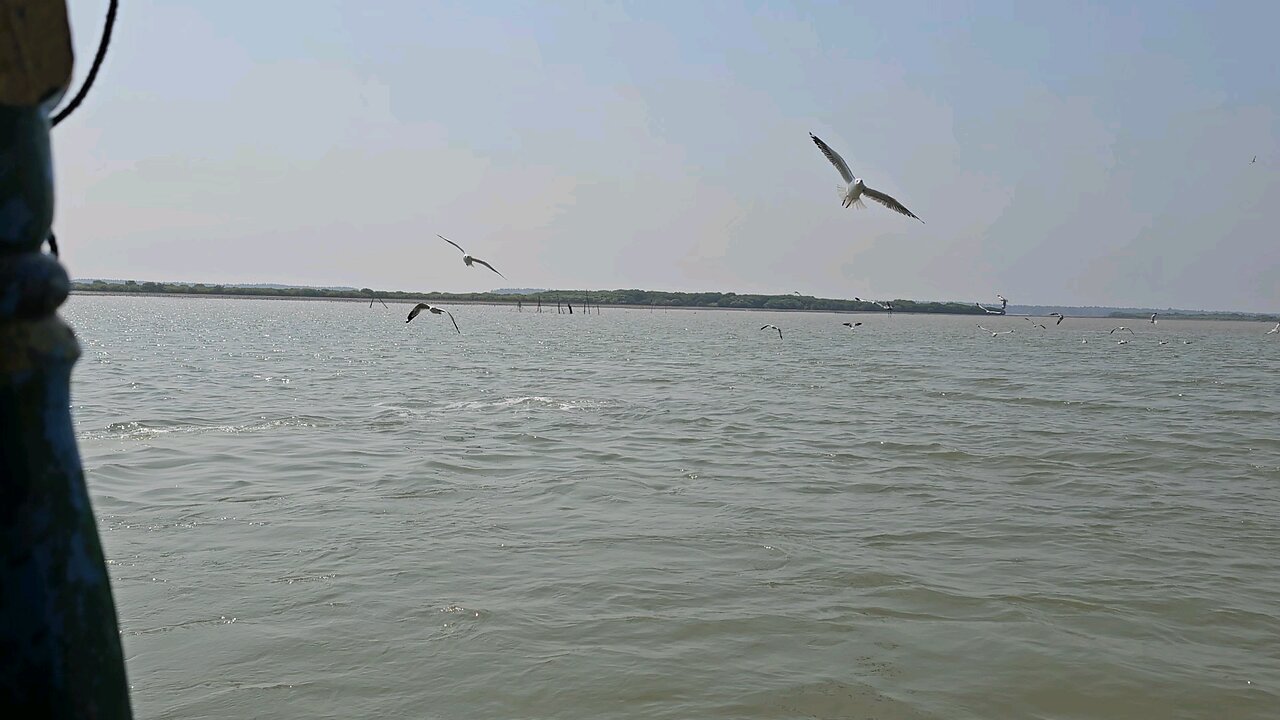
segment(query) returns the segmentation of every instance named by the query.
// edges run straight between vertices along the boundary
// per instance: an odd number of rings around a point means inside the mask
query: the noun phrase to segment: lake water
[[[1018,318],[625,310],[569,315],[501,307],[453,306],[461,334],[445,318],[355,302],[73,296],[63,311],[85,348],[73,382],[74,419],[112,573],[137,715],[142,718],[1181,718],[1275,718],[1280,711],[1280,343],[1261,323],[1127,321],[1139,334],[1107,335],[1113,321],[1072,319],[1043,331]],[[1018,331],[992,339],[974,324]]]

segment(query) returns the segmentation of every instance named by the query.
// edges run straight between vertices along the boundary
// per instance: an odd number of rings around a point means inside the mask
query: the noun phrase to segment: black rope
[[[118,10],[118,0],[110,0],[102,37],[89,72],[76,96],[60,111],[52,119],[51,126],[56,126],[72,113],[82,103],[97,77],[109,45]],[[59,253],[56,237],[51,230],[47,238],[51,253],[54,257],[58,257]]]
[[[118,0],[110,0],[103,33],[99,46],[92,65],[84,83],[74,98],[60,111],[53,117],[51,125],[56,126],[76,109],[82,103],[95,80],[106,54],[109,44],[118,9]]]

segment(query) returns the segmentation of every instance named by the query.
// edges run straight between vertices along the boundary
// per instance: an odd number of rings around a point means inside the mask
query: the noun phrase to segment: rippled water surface
[[[85,349],[73,379],[74,417],[114,581],[138,716],[168,718],[1270,718],[1280,710],[1280,341],[1261,324],[1164,321],[1117,345],[1110,321],[1072,319],[1043,331],[1018,318],[979,318],[987,327],[1018,330],[993,339],[966,317],[622,310],[574,316],[456,305],[460,335],[443,318],[344,302],[78,296],[64,310]]]

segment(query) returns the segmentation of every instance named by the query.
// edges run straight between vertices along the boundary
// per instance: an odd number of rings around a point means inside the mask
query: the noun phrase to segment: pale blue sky
[[[106,66],[86,104],[54,133],[59,200],[56,226],[69,269],[78,277],[345,285],[414,290],[481,291],[503,286],[791,292],[831,296],[987,300],[999,291],[1017,303],[1280,310],[1280,54],[1273,36],[1280,23],[1280,3],[710,3],[442,3],[407,1],[125,0]],[[928,223],[923,225],[873,204],[861,211],[840,208],[836,174],[807,137],[809,130],[826,139],[870,185],[894,194]],[[79,84],[97,41],[107,0],[76,0],[71,8]],[[510,282],[465,266],[435,234],[444,233],[503,270]]]

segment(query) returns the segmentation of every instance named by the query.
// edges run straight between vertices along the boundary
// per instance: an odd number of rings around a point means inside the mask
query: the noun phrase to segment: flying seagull
[[[980,303],[975,303],[976,306],[984,311],[985,313],[995,315],[1004,315],[1006,311],[1002,310],[995,310],[987,308]]]
[[[841,324],[847,327],[852,328],[860,326],[864,323],[861,322],[845,322]]]
[[[1157,317],[1159,313],[1152,313],[1149,320],[1150,324],[1156,324],[1157,322]]]
[[[385,308],[389,308],[383,299],[375,294],[371,294],[370,308],[372,308],[375,300],[382,303]]]
[[[842,205],[847,208],[853,205],[865,207],[860,198],[863,194],[894,211],[915,219],[921,220],[897,200],[886,194],[867,187],[861,178],[855,178],[841,156],[815,135],[810,132],[810,137],[827,158],[838,171],[846,184],[839,188],[842,199]]]
[[[1132,330],[1126,326],[1117,326],[1119,327],[1112,328],[1109,332],[1109,334],[1113,334],[1114,332],[1122,330],[1127,331],[1132,335],[1134,334]]]
[[[1275,327],[1274,327],[1265,334],[1268,335],[1280,333],[1280,322],[1277,322]]]
[[[1058,318],[1055,325],[1059,325],[1066,317],[1062,314],[1057,312],[1049,313],[1049,316]]]
[[[1022,318],[1027,321],[1032,323],[1033,327],[1036,327],[1042,329],[1047,329],[1045,325],[1036,323],[1032,319],[1028,317]]]
[[[760,330],[771,329],[775,330],[779,333],[779,338],[782,339],[782,333],[781,329],[777,326],[772,324],[768,324],[761,327]]]
[[[995,337],[998,335],[1007,334],[1011,334],[1015,330],[1011,329],[1005,331],[997,332],[983,326],[978,325],[979,329],[991,333],[991,337]]]
[[[462,247],[441,235],[438,234],[438,237],[452,245],[463,253],[463,258],[464,264],[470,267],[473,263],[481,265],[489,269],[505,279],[505,276],[488,263],[467,253]]]
[[[1002,303],[1002,307],[1007,306],[1008,302],[1006,298],[1003,296],[999,294],[996,295],[996,296],[998,300]]]
[[[419,303],[409,312],[406,323],[411,322],[421,311],[425,310],[433,314],[439,315],[441,314],[448,315],[453,323],[456,331],[460,334],[460,330],[454,318],[450,312],[441,308],[432,306],[425,303]]]
[[[893,308],[891,302],[887,301],[883,303],[876,301],[870,301],[872,304],[876,305],[882,309],[892,312]]]
[[[1251,161],[1250,165],[1251,164],[1255,164],[1257,159],[1257,158],[1256,154]]]
[[[1117,344],[1121,345],[1125,344],[1129,344],[1130,341],[1126,339],[1120,339]]]

